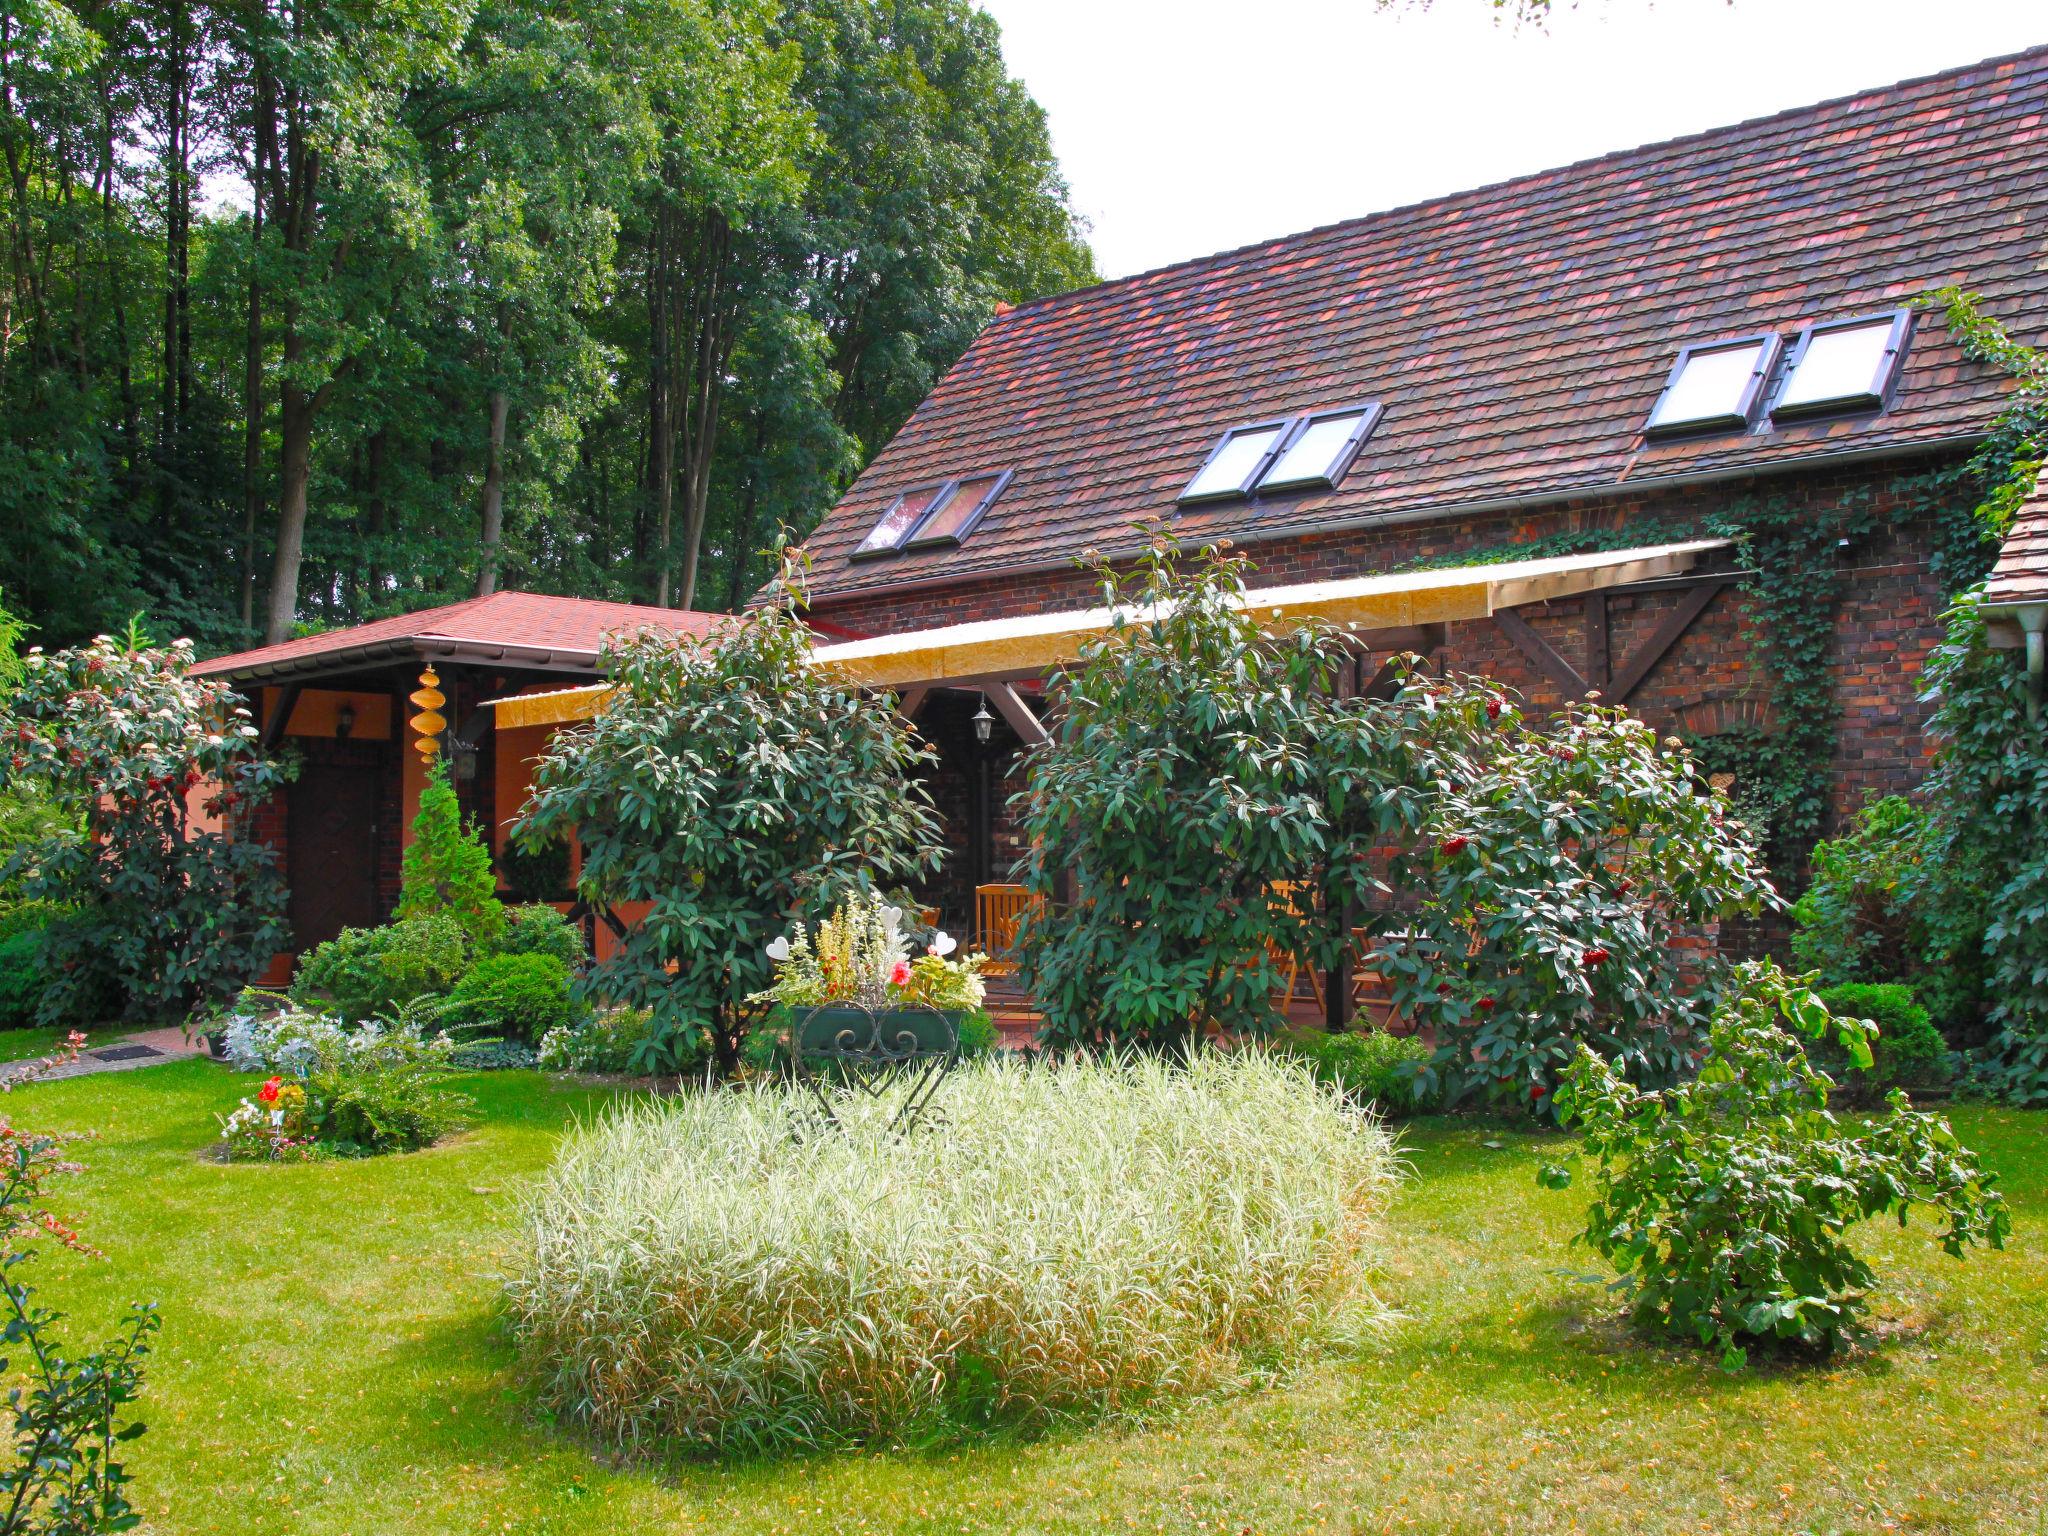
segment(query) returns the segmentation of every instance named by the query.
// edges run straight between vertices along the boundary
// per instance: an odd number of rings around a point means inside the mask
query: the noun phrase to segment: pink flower
[[[907,986],[911,977],[911,969],[909,963],[904,960],[898,960],[893,967],[890,977],[890,984],[899,987]]]

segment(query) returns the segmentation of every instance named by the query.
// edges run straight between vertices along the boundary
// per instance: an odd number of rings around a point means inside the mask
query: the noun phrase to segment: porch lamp
[[[995,717],[989,712],[985,692],[979,696],[979,704],[976,714],[971,717],[975,735],[979,743],[986,744],[990,741]]]
[[[346,740],[351,736],[356,719],[356,711],[352,703],[344,702],[337,709],[335,719],[335,735],[337,740]]]

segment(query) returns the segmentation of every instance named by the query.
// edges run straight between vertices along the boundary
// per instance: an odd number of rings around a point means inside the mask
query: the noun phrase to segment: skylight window
[[[1683,347],[1646,425],[1645,432],[1652,437],[1718,430],[1738,430],[1748,425],[1759,394],[1775,360],[1779,342],[1775,335],[1761,335]]]
[[[929,513],[905,546],[911,549],[959,545],[971,533],[1010,480],[1012,472],[1004,471],[965,476],[952,483],[944,496]]]
[[[1248,495],[1291,422],[1287,419],[1233,428],[1224,434],[1205,463],[1178,498],[1182,503]]]
[[[1901,311],[1809,326],[1801,335],[1792,352],[1786,380],[1770,411],[1773,419],[1881,408],[1904,351],[1910,322],[1909,311]]]
[[[1243,497],[1259,492],[1334,485],[1348,469],[1379,418],[1380,406],[1367,402],[1232,428],[1222,436],[1197,474],[1177,499],[1184,503]]]
[[[863,541],[853,552],[853,558],[858,559],[899,551],[913,532],[953,483],[939,482],[903,492],[895,499]]]
[[[1290,430],[1276,458],[1257,483],[1260,491],[1335,484],[1349,467],[1378,418],[1378,405],[1363,405],[1310,414],[1299,418]]]

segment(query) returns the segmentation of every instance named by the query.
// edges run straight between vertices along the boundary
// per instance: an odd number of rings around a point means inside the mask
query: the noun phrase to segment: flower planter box
[[[961,1011],[922,1007],[873,1010],[854,1004],[827,1004],[795,1011],[792,1023],[793,1046],[798,1056],[809,1059],[903,1060],[958,1053]]]

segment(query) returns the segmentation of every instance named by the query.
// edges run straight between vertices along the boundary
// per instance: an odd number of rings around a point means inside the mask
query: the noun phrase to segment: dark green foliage
[[[1725,1367],[1739,1370],[1757,1343],[1794,1343],[1829,1352],[1859,1334],[1876,1276],[1847,1246],[1842,1234],[1857,1221],[1926,1206],[1943,1221],[1939,1242],[1954,1257],[1974,1242],[2002,1248],[2011,1219],[1995,1181],[1957,1141],[1946,1120],[1910,1109],[1903,1094],[1894,1089],[1888,1114],[1868,1124],[1842,1124],[1828,1110],[1829,1079],[1813,1067],[1788,1025],[1810,1040],[1832,1036],[1859,1065],[1871,1060],[1864,1026],[1832,1015],[1805,987],[1768,965],[1746,964],[1717,1003],[1696,1080],[1650,1094],[1637,1089],[1583,1047],[1558,1093],[1560,1120],[1581,1129],[1594,1168],[1595,1197],[1579,1240],[1614,1263],[1630,1286],[1634,1318],[1643,1326],[1719,1349]],[[1553,1167],[1545,1182],[1569,1183],[1569,1171]]]
[[[928,796],[915,777],[929,755],[885,702],[810,664],[811,634],[791,608],[778,603],[733,620],[710,638],[638,636],[606,654],[614,693],[587,730],[558,735],[536,768],[534,794],[514,836],[544,843],[574,829],[583,850],[581,893],[595,904],[649,903],[617,953],[579,978],[580,995],[652,1010],[663,1071],[693,1054],[706,1031],[721,1071],[732,1071],[753,1007],[746,1001],[773,980],[765,945],[799,916],[827,908],[855,889],[916,878],[938,862],[937,822]]]
[[[478,960],[449,993],[442,1017],[448,1023],[502,1035],[526,1044],[536,1044],[549,1030],[568,1024],[572,1016],[569,969],[555,955],[540,953],[490,955]]]
[[[1844,1058],[1842,1064],[1860,1086],[1883,1089],[1895,1086],[1918,1087],[1941,1083],[1947,1079],[1949,1048],[1926,1009],[1916,1001],[1912,987],[1899,983],[1844,983],[1822,989],[1817,995],[1824,1006],[1836,1017],[1858,1019],[1874,1025],[1873,1063],[1865,1069]],[[1824,1041],[1820,1049],[1824,1065],[1833,1073],[1836,1063],[1828,1059]]]
[[[160,1323],[153,1306],[134,1306],[116,1339],[84,1354],[68,1355],[54,1332],[63,1315],[38,1303],[18,1271],[36,1252],[32,1245],[39,1236],[86,1256],[100,1256],[43,1202],[43,1183],[56,1173],[76,1170],[63,1156],[63,1138],[25,1134],[0,1120],[0,1301],[4,1301],[7,1359],[0,1359],[0,1373],[19,1383],[8,1388],[9,1455],[0,1472],[0,1536],[93,1536],[134,1529],[141,1518],[129,1502],[122,1448],[146,1432],[141,1420],[122,1421],[140,1395],[143,1369]]]
[[[540,1041],[539,1065],[550,1070],[613,1074],[651,1075],[671,1071],[684,1078],[703,1074],[710,1060],[707,1037],[700,1035],[698,1047],[679,1056],[665,1049],[654,1033],[653,1016],[648,1009],[614,1007],[586,1012],[565,1026],[550,1032]]]
[[[505,884],[521,902],[542,903],[565,899],[571,895],[570,868],[570,850],[564,841],[556,840],[530,850],[515,842],[508,842],[500,852],[498,860]]]
[[[964,1014],[959,1022],[958,1031],[959,1048],[962,1059],[973,1059],[997,1049],[1000,1043],[1000,1033],[992,1018],[985,1011],[974,1010]]]
[[[1067,707],[1053,741],[1030,752],[1021,804],[1030,850],[1020,875],[1047,904],[1019,933],[1021,976],[1044,1013],[1043,1040],[1057,1046],[1176,1046],[1210,1024],[1251,1034],[1275,1027],[1273,953],[1297,953],[1328,963],[1337,925],[1316,918],[1316,892],[1336,907],[1374,890],[1365,850],[1423,815],[1401,740],[1405,714],[1335,701],[1334,684],[1352,658],[1347,641],[1330,627],[1309,624],[1283,637],[1267,637],[1241,598],[1247,562],[1206,550],[1188,558],[1164,539],[1128,575],[1100,572],[1119,619],[1068,671]],[[1279,882],[1301,882],[1302,897],[1291,903],[1273,894]]]
[[[102,636],[87,647],[26,658],[23,682],[0,706],[0,790],[31,786],[70,818],[50,836],[8,849],[0,863],[0,885],[13,884],[25,897],[63,904],[67,913],[46,931],[42,1022],[65,1023],[108,999],[134,1017],[173,1014],[235,995],[286,943],[283,890],[272,849],[249,832],[251,816],[285,780],[285,770],[254,751],[257,732],[225,684],[192,676],[189,641],[159,648],[133,626],[122,637]],[[219,830],[202,825],[193,812],[199,801],[219,820]]]
[[[1424,1113],[1435,1106],[1424,1090],[1420,1070],[1432,1057],[1431,1046],[1411,1035],[1397,1035],[1382,1031],[1354,1031],[1337,1034],[1322,1032],[1292,1034],[1283,1039],[1284,1048],[1306,1059],[1318,1081],[1341,1086],[1349,1097],[1388,1113]]]
[[[504,925],[504,908],[497,898],[489,850],[478,827],[465,823],[443,758],[437,755],[428,773],[412,828],[413,838],[404,851],[401,896],[395,915],[400,919],[447,916],[455,920],[473,943],[489,944]]]
[[[497,955],[540,954],[552,956],[572,970],[584,963],[587,953],[582,934],[563,914],[551,907],[534,905],[507,907],[503,929],[484,949],[484,953]]]
[[[455,917],[444,915],[410,919],[374,929],[347,929],[303,958],[292,984],[292,995],[300,1000],[323,999],[348,1021],[357,1022],[394,1013],[418,999],[439,996],[453,988],[470,964],[467,935]]]
[[[994,23],[963,0],[650,0],[644,5],[403,5],[198,8],[143,0],[123,7],[36,5],[8,13],[5,220],[15,258],[0,275],[8,347],[0,381],[0,581],[53,645],[112,628],[138,608],[211,653],[289,634],[295,620],[339,625],[497,585],[640,598],[734,606],[772,570],[762,554],[785,523],[806,530],[992,315],[994,308],[1092,278],[1039,108],[1005,69]]]
[[[43,936],[41,930],[31,928],[0,939],[0,1028],[26,1027],[36,1021],[40,999],[46,983],[42,962]]]

